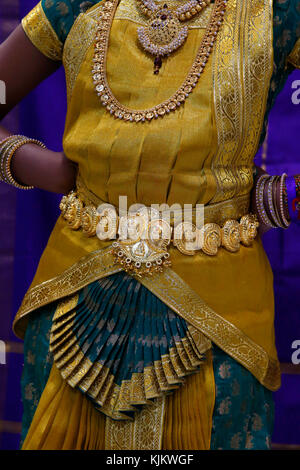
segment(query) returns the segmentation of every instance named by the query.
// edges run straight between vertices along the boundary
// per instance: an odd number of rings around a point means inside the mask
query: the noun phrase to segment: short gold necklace
[[[210,56],[225,14],[227,0],[216,0],[213,9],[210,20],[199,48],[195,59],[188,73],[186,78],[180,87],[169,99],[151,108],[144,110],[134,110],[122,105],[113,94],[107,81],[106,72],[106,66],[109,38],[112,24],[119,0],[106,0],[100,13],[98,21],[95,42],[95,50],[93,61],[92,74],[96,92],[100,99],[101,103],[113,117],[130,122],[143,122],[162,117],[173,111],[176,111],[185,101],[192,92],[205,68],[207,62]]]

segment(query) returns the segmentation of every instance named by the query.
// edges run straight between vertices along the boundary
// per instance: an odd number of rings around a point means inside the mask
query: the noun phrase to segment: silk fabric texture
[[[70,32],[64,45],[63,58],[67,76],[68,94],[68,110],[63,144],[66,156],[78,163],[81,175],[88,188],[103,201],[118,205],[119,194],[128,196],[128,205],[137,202],[147,205],[155,203],[205,204],[222,199],[219,183],[223,179],[225,188],[226,179],[223,168],[214,166],[214,159],[218,151],[219,140],[214,103],[218,93],[212,79],[213,61],[209,61],[199,83],[182,108],[160,120],[138,125],[115,120],[101,107],[92,82],[91,69],[97,5],[90,10],[91,15],[78,18]],[[274,333],[273,279],[271,269],[259,238],[251,247],[242,247],[236,254],[221,250],[215,258],[199,253],[191,258],[171,249],[172,269],[209,307],[265,353],[278,370]],[[195,56],[204,32],[203,28],[192,29],[184,46],[164,61],[159,75],[154,77],[152,59],[137,47],[135,23],[124,18],[114,20],[110,36],[107,69],[108,81],[114,94],[121,103],[132,108],[147,108],[165,100],[180,86]],[[71,231],[60,217],[55,227],[40,262],[32,287],[43,285],[48,280],[61,275],[85,256],[109,245],[96,239],[87,239],[79,232]],[[232,165],[227,182],[227,193],[237,196],[249,193],[251,186],[252,161],[242,164],[237,160]],[[43,52],[43,36],[49,52],[49,36],[44,34],[49,25],[40,11],[23,23],[26,34]],[[221,329],[211,339],[222,347],[230,349],[236,338],[234,334],[226,338],[226,332]],[[14,330],[22,337],[26,327],[27,313],[35,309],[30,307],[24,312],[20,312]],[[230,174],[240,171],[240,165],[244,168],[245,179],[236,189],[234,179],[230,181]],[[251,6],[261,13],[264,7],[267,19],[271,13],[269,4],[252,1]],[[229,0],[229,15],[227,27],[232,27],[229,20],[240,7],[235,1]],[[257,111],[258,127],[255,131],[258,144],[264,109]],[[278,378],[271,378],[268,384],[271,389],[279,388]],[[52,31],[53,51],[59,46],[59,40]],[[51,380],[57,384],[58,377],[53,369]],[[245,28],[242,24],[235,26],[237,33]],[[266,87],[262,103],[266,103],[268,89]],[[225,58],[228,51],[219,47]],[[44,302],[41,290],[40,305]],[[63,288],[58,297],[64,295]]]
[[[91,44],[87,46],[71,91],[69,86],[69,99],[64,141],[64,150],[67,156],[78,163],[82,177],[89,189],[104,201],[117,205],[119,195],[125,194],[128,198],[128,206],[136,202],[148,205],[155,202],[205,204],[212,200],[217,190],[217,182],[212,169],[212,160],[217,151],[218,141],[214,108],[214,90],[212,82],[212,60],[209,61],[200,82],[182,108],[160,120],[138,126],[113,119],[101,106],[94,90],[91,75],[93,49],[94,18],[83,19],[79,17],[70,32],[64,47],[64,62],[80,53],[84,43],[81,31],[87,31]],[[241,247],[240,251],[234,254],[221,250],[215,258],[199,253],[191,258],[170,249],[174,272],[215,311],[265,350],[271,359],[276,361],[273,320],[274,314],[272,272],[260,240],[256,239],[252,247]],[[194,58],[204,32],[202,28],[192,29],[184,46],[165,61],[158,77],[154,76],[152,70],[152,60],[136,46],[136,24],[125,19],[113,21],[108,54],[107,75],[112,90],[121,102],[132,107],[147,107],[166,99],[181,83]],[[55,227],[39,265],[32,287],[36,286],[61,274],[84,256],[110,244],[96,239],[88,239],[79,232],[71,231],[60,217]],[[15,330],[22,336],[23,328],[18,318]],[[35,29],[27,26],[26,34],[37,34]],[[140,77],[143,77],[143,89],[140,93]],[[232,1],[232,9],[237,8]],[[90,9],[96,12],[97,6]],[[22,316],[26,323],[26,315]]]

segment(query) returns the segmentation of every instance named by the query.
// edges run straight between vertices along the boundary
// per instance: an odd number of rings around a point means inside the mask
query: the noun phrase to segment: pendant
[[[162,57],[168,55],[178,49],[186,40],[188,33],[188,26],[182,26],[176,14],[176,12],[169,9],[167,4],[164,4],[164,6],[155,10],[149,18],[147,26],[138,28],[138,38],[141,45],[146,51],[155,56],[154,65],[154,74],[158,74],[162,64]]]

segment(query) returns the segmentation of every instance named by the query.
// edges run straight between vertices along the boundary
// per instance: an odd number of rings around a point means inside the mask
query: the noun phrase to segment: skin
[[[5,82],[7,95],[6,105],[0,105],[0,121],[31,91],[41,82],[57,70],[60,64],[45,57],[34,47],[25,34],[20,24],[0,47],[0,79]],[[26,144],[16,152],[12,162],[12,173],[17,181],[26,185],[32,185],[41,189],[61,194],[66,194],[75,186],[76,166],[66,158],[63,152],[54,152],[48,149],[43,149],[33,144]],[[12,133],[0,125],[0,141]]]
[[[0,79],[6,83],[7,103],[0,106],[0,121],[31,91],[40,83],[57,70],[61,64],[45,57],[30,41],[25,34],[20,24],[7,39],[0,46]],[[75,164],[66,158],[63,152],[54,152],[48,149],[43,149],[33,144],[26,144],[17,150],[13,159],[11,169],[15,179],[21,184],[30,185],[55,193],[66,194],[75,187],[77,169]],[[0,141],[12,134],[6,129],[0,125]],[[257,213],[254,192],[252,190],[252,212]],[[259,230],[261,236],[269,229],[261,223]],[[256,180],[264,171],[259,168]]]

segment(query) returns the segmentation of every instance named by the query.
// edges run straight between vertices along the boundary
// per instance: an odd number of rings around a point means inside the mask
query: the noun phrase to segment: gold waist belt
[[[194,255],[199,251],[210,256],[215,256],[221,247],[230,252],[237,252],[240,248],[240,244],[250,247],[257,234],[258,222],[255,215],[248,213],[249,196],[234,199],[213,205],[204,206],[201,219],[201,226],[194,221],[197,216],[197,209],[193,208],[187,221],[185,214],[174,211],[159,210],[141,205],[133,211],[124,215],[118,214],[115,207],[100,200],[86,188],[79,178],[77,184],[77,190],[62,198],[60,206],[63,216],[71,230],[82,230],[87,237],[98,236],[99,240],[107,241],[111,240],[114,255],[125,271],[139,275],[150,274],[156,271],[162,271],[163,267],[171,265],[169,249],[171,245],[185,255]]]

